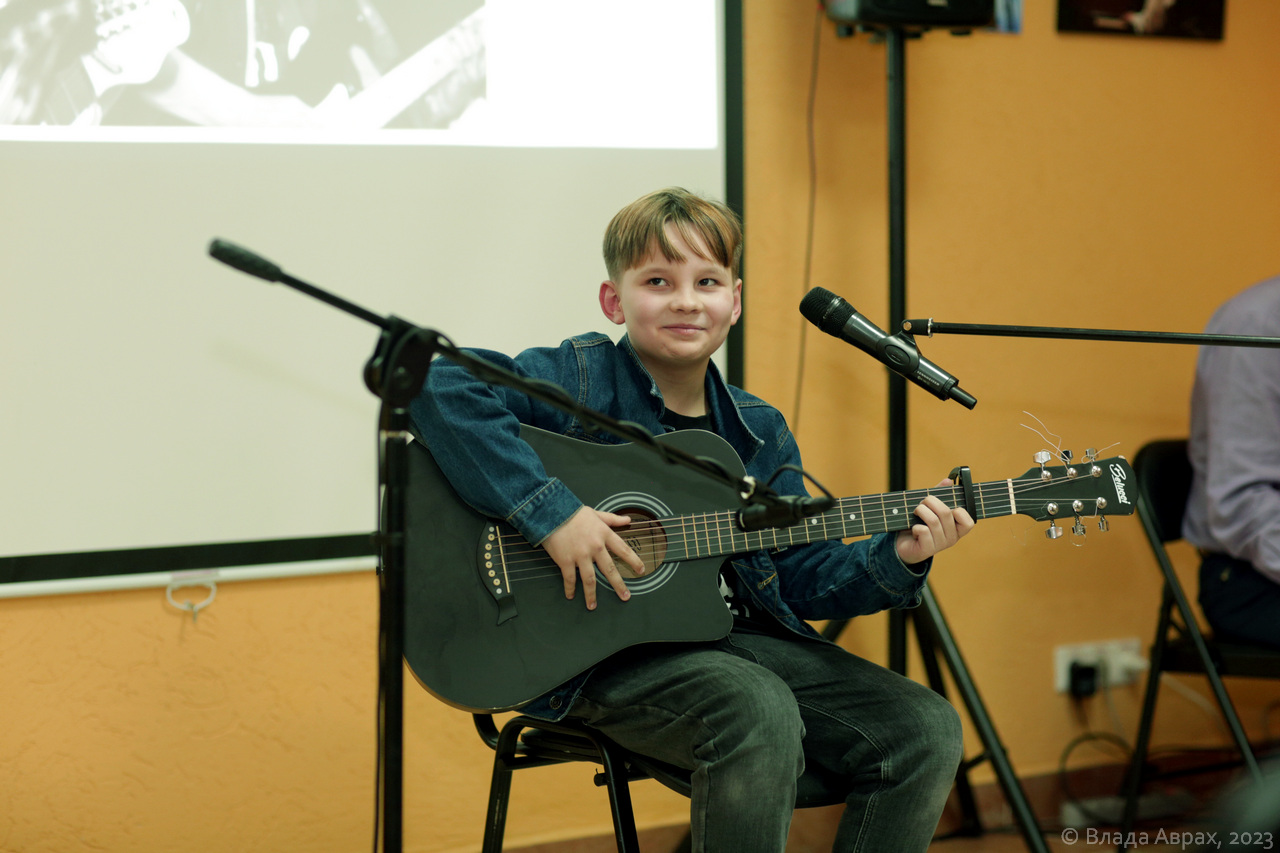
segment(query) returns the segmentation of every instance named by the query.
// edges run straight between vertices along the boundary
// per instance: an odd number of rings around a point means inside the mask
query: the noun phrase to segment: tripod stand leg
[[[980,836],[984,832],[968,772],[970,767],[985,758],[985,754],[976,760],[962,760],[957,772],[955,783],[955,792],[961,808],[962,816],[961,826],[950,835],[970,837]],[[916,626],[916,633],[924,666],[930,687],[943,698],[948,698],[945,681],[938,663],[938,652],[934,632],[920,621],[917,610],[910,613]],[[900,616],[903,611],[896,611]]]
[[[1036,853],[1049,853],[1037,822],[972,678],[928,584],[923,589],[923,609],[916,617],[917,630],[923,627],[924,620],[928,620],[927,630],[933,637],[948,666],[971,720],[979,734],[1005,796],[1025,839],[1028,849]]]

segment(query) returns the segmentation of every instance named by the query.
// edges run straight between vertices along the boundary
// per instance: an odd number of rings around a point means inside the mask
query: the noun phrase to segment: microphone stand
[[[903,333],[912,334],[922,332],[928,337],[939,334],[975,335],[1005,337],[1025,337],[1132,342],[1263,347],[1280,347],[1280,338],[1275,337],[1196,333],[1177,333],[1153,331],[1089,329],[1083,328],[974,324],[939,323],[930,318],[925,320],[912,319],[902,321]]]
[[[375,349],[362,372],[366,387],[381,400],[379,423],[378,483],[381,500],[378,537],[380,592],[379,600],[378,787],[375,847],[380,839],[383,853],[400,853],[403,841],[403,728],[406,562],[405,550],[408,479],[409,404],[420,394],[432,361],[439,354],[466,368],[481,381],[507,386],[577,417],[591,429],[601,430],[650,449],[669,463],[686,467],[735,489],[743,502],[738,524],[745,530],[790,526],[829,507],[822,499],[799,500],[780,495],[751,476],[737,477],[712,458],[697,456],[657,441],[654,435],[637,423],[620,421],[577,403],[567,392],[553,383],[525,378],[460,349],[438,331],[419,327],[394,315],[384,317],[290,275],[275,264],[235,244],[215,238],[209,246],[209,254],[221,262],[266,281],[282,283],[382,329]]]

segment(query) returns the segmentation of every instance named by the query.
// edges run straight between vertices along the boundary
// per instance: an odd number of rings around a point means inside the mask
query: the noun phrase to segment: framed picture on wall
[[[1057,29],[1061,32],[1090,32],[1126,35],[1221,40],[1223,36],[1226,0],[1058,0]]]

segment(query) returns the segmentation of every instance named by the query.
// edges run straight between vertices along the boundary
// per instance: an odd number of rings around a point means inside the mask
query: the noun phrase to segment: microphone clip
[[[835,506],[835,500],[829,497],[787,496],[769,494],[753,498],[756,502],[738,511],[737,520],[739,528],[746,532],[770,528],[784,528],[798,524],[805,518],[821,514]]]

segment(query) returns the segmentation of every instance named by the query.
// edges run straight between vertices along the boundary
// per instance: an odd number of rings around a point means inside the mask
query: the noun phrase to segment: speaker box
[[[992,25],[994,18],[994,0],[824,0],[827,16],[837,23],[865,25],[875,27],[976,27]]]

